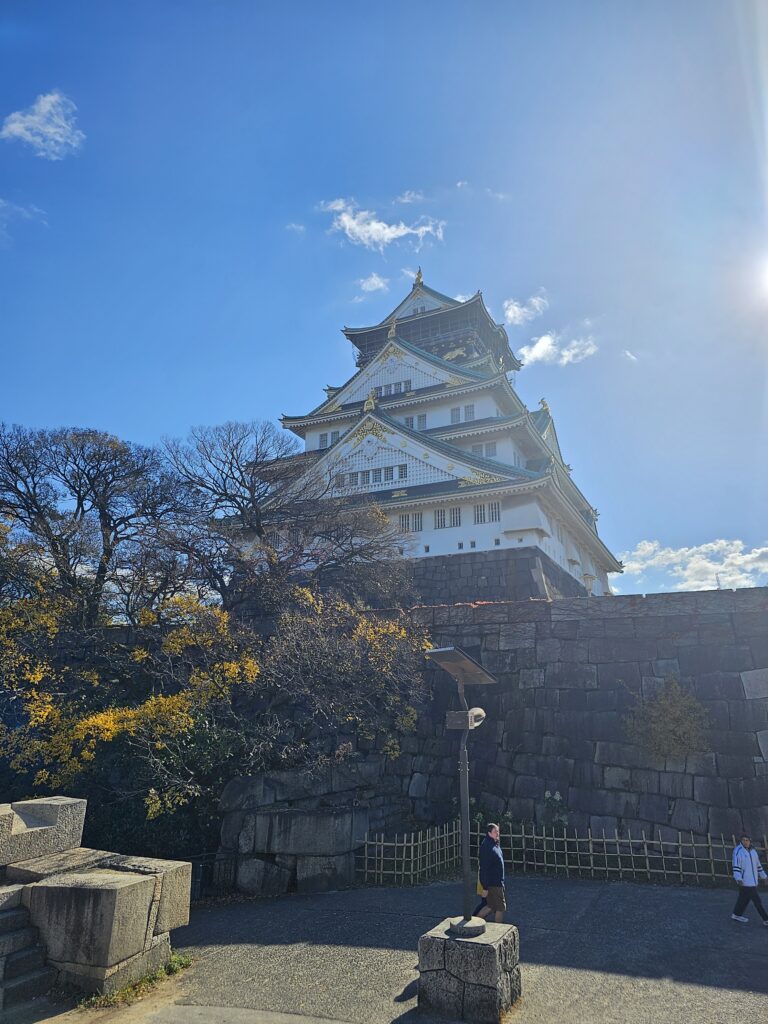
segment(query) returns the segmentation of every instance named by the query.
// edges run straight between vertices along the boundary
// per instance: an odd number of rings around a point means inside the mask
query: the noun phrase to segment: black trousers
[[[733,912],[736,916],[743,916],[743,913],[750,901],[753,903],[758,913],[763,920],[768,920],[768,915],[762,903],[757,886],[740,886]]]

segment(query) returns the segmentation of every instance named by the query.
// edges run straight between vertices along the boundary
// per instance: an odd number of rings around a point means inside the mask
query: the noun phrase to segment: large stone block
[[[684,831],[692,831],[698,834],[706,834],[708,827],[709,809],[706,805],[698,803],[692,800],[682,799],[676,799],[671,819],[672,827]]]
[[[664,771],[659,773],[659,791],[663,796],[676,798],[679,797],[690,799],[693,797],[693,778],[689,775],[681,773]]]
[[[236,885],[238,890],[255,895],[279,895],[287,892],[292,880],[292,871],[288,868],[260,858],[253,857],[240,860],[237,867]]]
[[[107,968],[142,952],[152,939],[153,931],[150,914],[155,896],[155,877],[123,871],[97,870],[82,873],[76,872],[46,878],[24,888],[23,900],[29,910],[31,921],[39,928],[51,960]]]
[[[137,981],[167,964],[171,956],[170,940],[167,934],[153,937],[148,948],[123,961],[108,967],[52,960],[49,955],[48,962],[58,971],[57,982],[61,985],[72,985],[85,992],[110,994],[125,986]]]
[[[519,937],[515,926],[488,924],[483,935],[464,939],[453,937],[448,930],[450,918],[419,938],[419,972],[418,1006],[421,1011],[451,1018],[490,1024],[498,1024],[522,992],[519,967]]]
[[[189,924],[189,912],[192,863],[137,856],[113,855],[104,863],[104,867],[146,875],[156,876],[159,881],[159,899],[154,934],[161,934]]]
[[[0,866],[77,848],[81,841],[87,802],[84,800],[58,796],[34,800],[20,801],[10,804],[0,804]]]
[[[355,856],[354,851],[340,856],[314,857],[297,857],[296,868],[297,891],[301,893],[314,893],[331,891],[349,887],[354,883],[355,873]]]
[[[750,699],[761,698],[768,698],[768,668],[758,668],[758,669],[741,672],[741,679],[744,689],[745,696]]]
[[[368,827],[369,819],[368,808],[362,806],[351,808],[324,808],[313,811],[289,808],[256,815],[256,853],[279,853],[309,856],[334,856],[347,853],[361,845]],[[265,846],[260,849],[259,836],[267,835]]]

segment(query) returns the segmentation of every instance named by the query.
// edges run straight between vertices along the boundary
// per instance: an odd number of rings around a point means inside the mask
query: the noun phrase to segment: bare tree
[[[159,525],[186,509],[184,489],[156,450],[128,443],[104,432],[82,429],[34,430],[0,424],[0,513],[10,525],[15,540],[38,554],[38,569],[48,580],[49,584],[72,600],[80,626],[95,626],[105,608],[104,599],[120,589],[114,587],[117,571],[125,573],[128,549],[141,549],[156,533]]]

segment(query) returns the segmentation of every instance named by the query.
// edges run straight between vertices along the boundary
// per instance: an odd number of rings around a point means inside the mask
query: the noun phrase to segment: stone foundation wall
[[[470,551],[459,554],[429,557],[411,561],[416,589],[425,604],[445,604],[470,601],[522,601],[532,598],[550,599],[585,596],[586,592],[582,584],[535,546],[487,551]]]
[[[472,694],[473,702],[484,706],[488,720],[470,737],[471,793],[480,808],[495,816],[510,812],[516,819],[546,821],[545,790],[560,791],[571,827],[688,831],[732,835],[743,826],[762,836],[768,828],[768,588],[660,595],[468,604],[414,609],[414,617],[429,627],[435,646],[459,645],[497,676],[500,684]],[[387,771],[398,776],[417,817],[438,822],[455,812],[457,739],[442,726],[451,684],[433,670],[433,703],[419,721],[416,735],[403,737],[401,757],[387,764]],[[710,749],[681,760],[656,758],[626,741],[624,719],[639,697],[653,695],[671,675],[691,689],[712,716]]]

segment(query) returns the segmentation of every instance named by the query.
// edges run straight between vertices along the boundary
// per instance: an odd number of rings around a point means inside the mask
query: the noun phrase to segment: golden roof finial
[[[376,407],[375,393],[375,389],[371,387],[368,397],[365,401],[363,408],[363,412],[366,413],[375,411]]]
[[[388,331],[387,340],[394,340],[396,337],[396,322],[397,321],[393,320]]]
[[[540,405],[543,411],[548,412],[550,412],[550,410],[547,402],[546,399],[542,398],[540,400]]]
[[[419,266],[416,273],[414,281],[414,288],[423,284],[423,277],[421,267]]]

